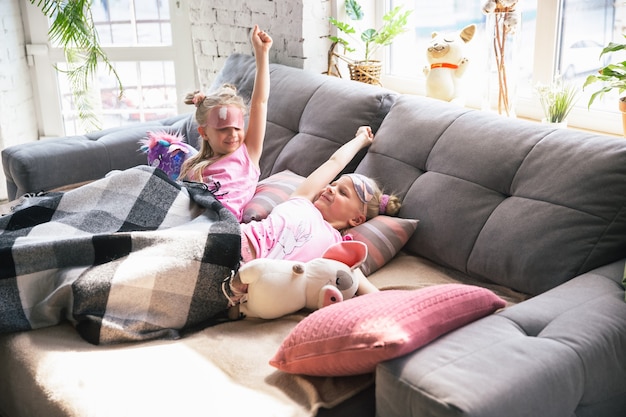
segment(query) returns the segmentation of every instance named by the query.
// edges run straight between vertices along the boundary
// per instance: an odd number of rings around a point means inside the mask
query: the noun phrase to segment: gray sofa
[[[159,341],[110,347],[92,346],[78,338],[69,325],[0,336],[0,374],[0,413],[6,417],[30,416],[215,415],[216,411],[233,415],[262,415],[482,416],[626,416],[626,306],[623,280],[626,262],[626,140],[502,117],[422,97],[396,94],[385,89],[272,64],[267,137],[261,165],[263,178],[287,169],[305,176],[355,133],[357,126],[368,124],[376,131],[376,142],[365,152],[361,152],[347,168],[374,178],[404,199],[400,217],[420,219],[418,229],[395,259],[369,277],[380,289],[415,289],[439,283],[460,282],[485,286],[509,301],[506,308],[449,333],[407,355],[379,364],[374,375],[328,379],[290,376],[268,369],[257,371],[268,358],[247,365],[246,358],[267,340],[272,352],[301,316],[267,323],[243,320],[196,331],[176,341]],[[15,146],[1,152],[10,198],[99,178],[112,169],[123,169],[146,162],[137,145],[147,129],[160,128],[185,133],[191,142],[197,138],[191,116],[183,115],[164,122]],[[247,55],[232,55],[214,83],[234,82],[245,96],[250,94],[255,61]],[[299,391],[310,391],[312,387],[323,393],[303,402]],[[224,357],[240,354],[237,367],[223,365]],[[339,394],[327,399],[328,390]],[[240,370],[247,378],[236,378]]]

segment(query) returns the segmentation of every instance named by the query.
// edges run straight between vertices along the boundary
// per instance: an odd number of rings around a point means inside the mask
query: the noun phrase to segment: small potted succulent
[[[626,61],[621,62],[611,63],[601,68],[597,74],[593,74],[588,76],[583,86],[583,89],[589,85],[598,82],[603,83],[602,87],[593,93],[590,97],[588,104],[588,109],[596,99],[613,90],[617,90],[619,97],[619,108],[622,114],[624,132],[626,135],[626,98],[624,94],[626,90]],[[611,42],[600,52],[600,59],[606,54],[621,51],[626,49],[626,43],[619,43]]]
[[[349,22],[342,22],[332,17],[328,20],[342,34],[347,35],[350,39],[338,36],[330,36],[331,41],[335,44],[343,46],[346,52],[357,52],[353,42],[361,43],[364,49],[363,59],[351,60],[345,57],[341,57],[347,61],[350,71],[351,79],[372,84],[379,84],[381,65],[380,61],[372,59],[374,52],[382,46],[390,45],[396,37],[407,30],[408,18],[412,11],[403,11],[401,6],[394,7],[383,16],[383,24],[379,29],[369,28],[361,31],[358,40],[356,37],[357,29],[350,22],[354,22],[363,21],[364,13],[360,4],[355,0],[345,0],[345,7],[346,15],[350,18]]]
[[[536,88],[543,111],[544,115],[543,123],[559,124],[564,127],[567,126],[567,117],[577,101],[579,96],[580,91],[574,84],[570,83],[564,82],[561,76],[557,73],[549,85],[538,84]]]

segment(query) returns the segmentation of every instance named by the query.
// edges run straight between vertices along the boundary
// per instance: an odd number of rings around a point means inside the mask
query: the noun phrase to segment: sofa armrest
[[[626,415],[626,305],[621,281],[624,271],[624,259],[577,277],[547,292],[457,330],[406,356],[379,364],[376,379],[377,417],[403,416],[558,416],[584,415],[605,416]]]
[[[189,133],[194,140],[193,132],[188,132],[190,115],[183,115],[159,121],[108,129],[80,136],[53,138],[12,146],[2,150],[2,163],[6,178],[8,195],[9,200],[14,200],[24,194],[49,190],[64,186],[102,178],[109,171],[117,169],[121,170],[146,163],[146,157],[139,149],[139,141],[145,138],[148,130],[163,130],[181,133],[188,137]]]
[[[92,141],[80,136],[49,139],[10,147],[2,151],[2,160],[7,182],[7,187],[9,200],[13,200],[24,194],[51,189],[66,185],[100,178],[109,171],[111,162],[107,155],[106,147],[97,141]],[[137,157],[135,165],[139,162]]]

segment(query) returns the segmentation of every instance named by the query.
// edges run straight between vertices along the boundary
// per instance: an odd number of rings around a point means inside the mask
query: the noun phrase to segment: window
[[[556,72],[582,89],[585,78],[608,62],[599,60],[599,53],[610,40],[622,42],[626,15],[624,3],[604,0],[519,0],[516,8],[522,12],[521,37],[521,51],[519,59],[519,77],[517,87],[516,114],[520,118],[542,119],[541,109],[535,90],[536,83],[548,83]],[[422,71],[427,62],[425,54],[432,32],[442,32],[459,30],[468,24],[475,23],[478,29],[476,35],[465,47],[471,63],[463,78],[466,106],[482,108],[482,92],[486,89],[483,75],[486,48],[485,31],[485,16],[482,12],[483,0],[443,0],[436,2],[425,0],[388,0],[384,2],[361,2],[367,12],[380,16],[390,7],[401,5],[414,10],[411,16],[410,30],[402,35],[378,56],[384,63],[384,73],[381,79],[384,86],[404,93],[425,94],[425,77]],[[584,90],[569,118],[569,126],[590,129],[622,135],[621,118],[617,117],[617,93],[595,102],[591,108],[587,108],[589,97],[599,86],[591,85]]]
[[[122,126],[130,123],[160,119],[187,111],[181,101],[183,94],[194,89],[197,84],[196,80],[190,30],[184,3],[172,0],[92,0],[92,11],[100,43],[121,79],[124,89],[123,97],[118,97],[117,81],[102,65],[90,91],[102,128]],[[40,10],[29,4],[26,8],[30,31],[30,41],[29,50],[37,81],[37,92],[40,102],[39,118],[43,136],[58,136],[84,133],[85,128],[79,119],[69,84],[63,73],[55,70],[53,66],[64,67],[63,51],[53,45],[47,45],[47,23]]]

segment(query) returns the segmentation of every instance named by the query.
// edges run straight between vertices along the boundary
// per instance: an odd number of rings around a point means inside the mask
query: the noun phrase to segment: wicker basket
[[[380,80],[381,71],[382,65],[380,61],[356,61],[352,63],[348,63],[348,67],[350,72],[350,76],[351,80],[353,80],[369,84],[381,85]]]

